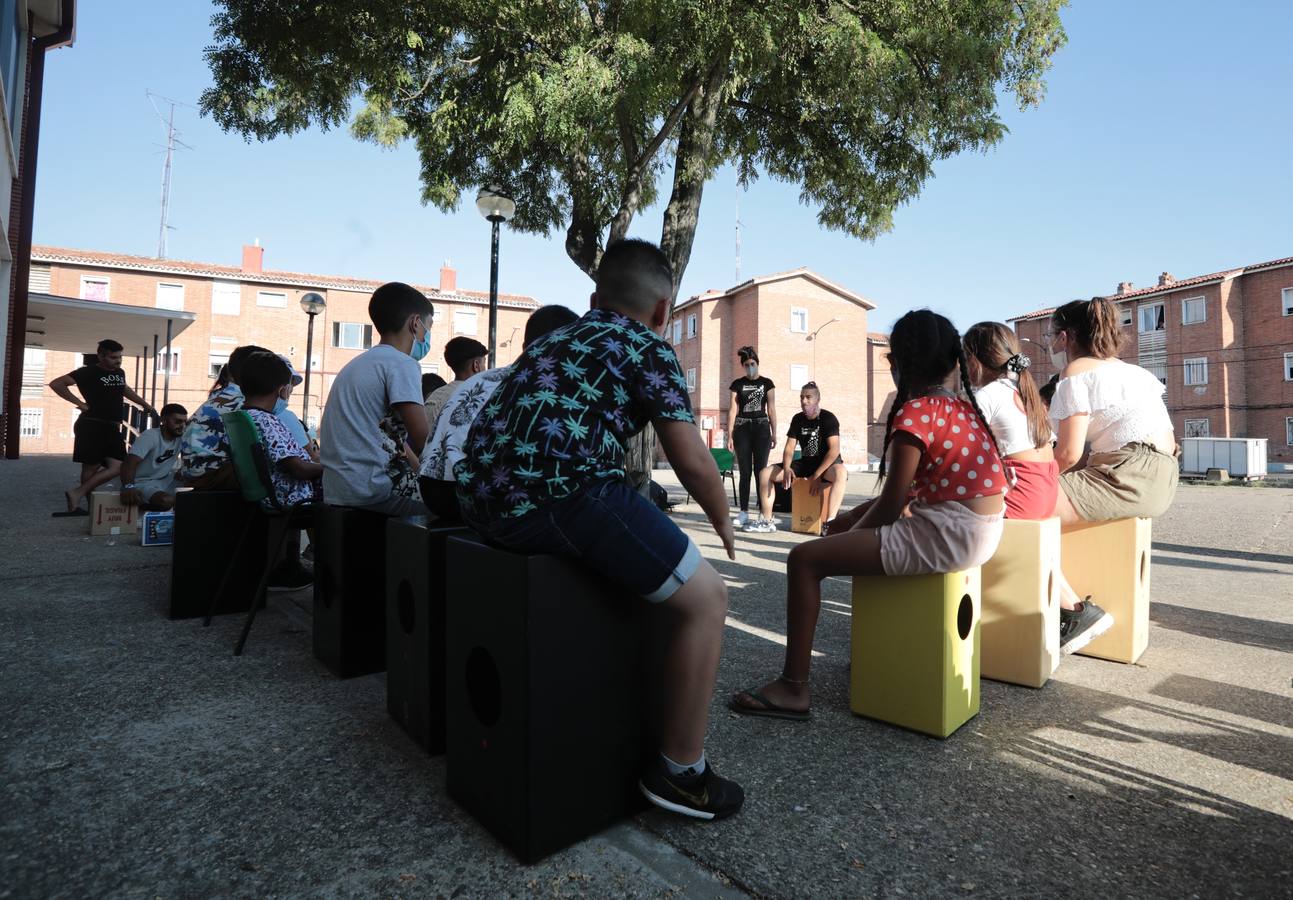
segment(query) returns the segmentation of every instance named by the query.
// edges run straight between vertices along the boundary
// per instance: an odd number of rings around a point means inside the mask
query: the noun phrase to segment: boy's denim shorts
[[[583,491],[517,518],[506,518],[487,523],[468,521],[489,540],[519,553],[543,553],[566,556],[653,602],[662,602],[674,594],[696,571],[702,558],[697,547],[667,516],[625,482],[616,480],[590,484]]]

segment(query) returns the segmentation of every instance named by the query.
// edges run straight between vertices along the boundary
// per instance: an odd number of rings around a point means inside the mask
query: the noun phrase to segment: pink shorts
[[[918,501],[910,504],[910,514],[880,528],[880,547],[882,564],[886,575],[919,575],[954,572],[982,565],[993,556],[1001,539],[1004,523],[1003,514],[982,515],[955,501],[928,504]]]
[[[1005,496],[1005,513],[1008,518],[1035,520],[1051,518],[1054,513],[1059,490],[1059,475],[1058,464],[1054,461],[1045,462],[1037,461],[1005,460],[1006,471],[1014,476],[1013,483]]]

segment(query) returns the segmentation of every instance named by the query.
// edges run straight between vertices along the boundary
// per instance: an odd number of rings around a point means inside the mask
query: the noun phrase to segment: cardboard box
[[[94,535],[121,535],[138,533],[139,525],[139,507],[122,503],[120,492],[112,491],[94,491],[90,497],[89,534]]]
[[[174,523],[174,511],[151,511],[143,513],[141,520],[141,546],[168,546],[173,543]]]
[[[792,503],[791,526],[793,533],[820,534],[823,514],[821,494],[814,496],[810,493],[811,482],[809,478],[796,478],[791,488]]]

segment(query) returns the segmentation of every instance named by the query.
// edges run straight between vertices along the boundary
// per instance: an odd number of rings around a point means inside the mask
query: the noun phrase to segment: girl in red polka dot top
[[[809,677],[813,636],[819,611],[822,579],[832,575],[913,575],[955,572],[986,563],[996,550],[1002,534],[1006,477],[994,438],[973,397],[960,336],[949,320],[928,310],[917,310],[900,317],[890,336],[889,362],[898,390],[889,416],[880,471],[883,484],[880,496],[835,519],[827,537],[795,546],[788,560],[787,641],[782,674],[767,684],[733,695],[730,707],[740,713],[791,719],[808,719],[810,702]]]

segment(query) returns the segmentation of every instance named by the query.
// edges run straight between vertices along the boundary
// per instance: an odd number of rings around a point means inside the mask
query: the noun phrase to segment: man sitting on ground
[[[80,485],[65,492],[66,512],[54,515],[84,515],[79,505],[93,490],[117,477],[127,452],[121,430],[123,418],[123,397],[128,398],[156,418],[157,412],[151,405],[126,385],[121,363],[123,348],[117,341],[106,339],[98,342],[96,364],[83,366],[50,382],[49,387],[59,396],[76,406],[81,414],[74,423],[74,461],[81,464]],[[78,398],[68,390],[75,385],[84,399]]]
[[[408,284],[393,282],[379,287],[371,297],[367,312],[382,341],[347,363],[333,380],[320,428],[321,456],[325,502],[334,505],[359,507],[393,516],[424,514],[428,511],[417,494],[416,473],[406,455],[421,453],[429,433],[421,389],[421,373],[417,362],[428,353],[432,302]],[[399,424],[399,445],[392,454],[385,448],[382,421]]]
[[[627,441],[651,422],[683,486],[697,498],[731,558],[734,535],[718,471],[694,424],[684,377],[672,347],[659,336],[669,316],[673,285],[671,266],[661,250],[642,240],[612,243],[601,258],[590,313],[531,345],[514,365],[469,430],[466,456],[454,466],[463,518],[494,543],[521,553],[552,553],[570,557],[614,583],[659,605],[668,626],[662,676],[665,702],[659,756],[644,770],[638,787],[650,801],[668,810],[703,819],[721,818],[739,810],[745,796],[739,785],[716,775],[703,750],[727,610],[727,586],[677,525],[628,484],[625,463]]]
[[[133,442],[121,470],[122,489],[121,500],[128,505],[145,505],[154,510],[169,510],[173,508],[178,479],[180,443],[188,414],[183,406],[171,403],[161,409],[159,426],[144,432]]]
[[[481,372],[467,379],[442,409],[422,457],[419,481],[423,500],[437,518],[452,522],[461,521],[461,516],[456,497],[453,466],[464,457],[463,447],[469,427],[513,366],[503,366]],[[578,320],[578,315],[567,307],[559,305],[548,305],[535,310],[528,319],[525,328],[523,350],[539,339]]]
[[[445,346],[444,359],[454,373],[456,379],[430,393],[425,404],[429,430],[434,433],[441,412],[446,404],[465,383],[469,379],[485,370],[488,359],[488,350],[483,344],[471,338],[459,336],[450,340]]]

